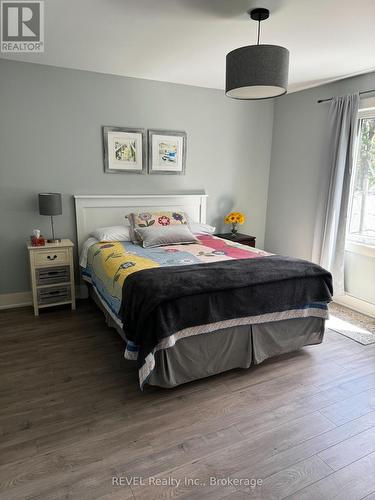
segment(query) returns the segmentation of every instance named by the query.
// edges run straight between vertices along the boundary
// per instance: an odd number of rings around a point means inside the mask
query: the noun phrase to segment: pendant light
[[[245,46],[234,50],[228,53],[226,57],[226,96],[236,99],[244,99],[248,100],[273,98],[287,93],[289,59],[289,52],[286,48],[275,45],[267,45],[259,44],[260,36],[260,22],[269,18],[269,9],[257,8],[249,12],[250,18],[258,22],[258,26],[257,45]]]

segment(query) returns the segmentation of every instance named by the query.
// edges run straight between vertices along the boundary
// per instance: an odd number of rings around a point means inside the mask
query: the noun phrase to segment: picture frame
[[[146,133],[145,129],[139,128],[113,127],[109,126],[102,126],[103,135],[104,167],[104,173],[130,173],[145,174],[147,170],[147,156]]]
[[[183,131],[157,130],[148,130],[148,174],[161,174],[184,175],[186,171],[186,152],[187,134]]]

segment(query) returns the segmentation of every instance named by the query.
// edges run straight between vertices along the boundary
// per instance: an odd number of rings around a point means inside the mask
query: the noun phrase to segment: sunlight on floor
[[[352,324],[348,322],[338,318],[331,314],[329,319],[326,323],[326,327],[339,333],[360,343],[364,345],[367,345],[375,343],[375,335],[363,328],[357,325]]]

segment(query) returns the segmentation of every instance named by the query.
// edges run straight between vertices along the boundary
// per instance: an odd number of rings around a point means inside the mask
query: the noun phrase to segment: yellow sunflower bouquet
[[[231,224],[232,226],[231,232],[233,235],[237,233],[237,226],[240,225],[244,224],[244,223],[246,219],[244,214],[240,212],[230,212],[224,219],[225,224]]]

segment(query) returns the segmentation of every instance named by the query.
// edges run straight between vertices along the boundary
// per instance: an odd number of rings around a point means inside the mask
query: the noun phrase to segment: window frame
[[[371,101],[371,107],[362,108],[358,111],[357,120],[357,134],[354,145],[355,153],[353,156],[352,170],[350,188],[349,196],[348,217],[345,239],[345,250],[354,252],[366,255],[373,254],[373,252],[368,250],[373,248],[375,253],[375,242],[361,241],[355,240],[350,238],[349,229],[352,211],[352,207],[354,198],[354,187],[356,170],[358,162],[358,157],[360,149],[361,136],[361,121],[366,118],[373,118],[375,121],[375,106]],[[365,247],[361,251],[360,247]]]

